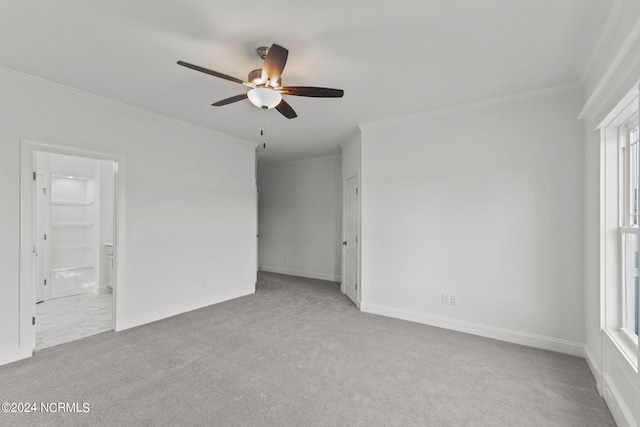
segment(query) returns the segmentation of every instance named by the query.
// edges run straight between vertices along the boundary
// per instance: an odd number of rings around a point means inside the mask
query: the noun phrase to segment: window
[[[601,324],[606,335],[614,342],[627,358],[637,366],[639,324],[638,319],[638,288],[640,280],[640,133],[639,128],[640,92],[637,86],[630,91],[600,124],[600,144],[601,166],[600,197],[601,207],[600,226],[602,297]]]
[[[620,299],[620,322],[621,332],[637,342],[638,332],[638,308],[639,234],[638,201],[640,177],[639,138],[639,131],[636,113],[632,119],[619,128],[618,132],[621,151],[620,167],[622,196],[620,209],[622,213],[620,230],[621,242],[621,283],[619,295]]]

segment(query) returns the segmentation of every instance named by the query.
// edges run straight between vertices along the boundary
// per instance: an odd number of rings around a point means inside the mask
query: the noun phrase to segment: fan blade
[[[268,80],[272,82],[278,81],[284,69],[288,55],[288,50],[276,44],[272,44],[264,61],[262,72],[262,78],[264,81]]]
[[[282,87],[275,89],[283,95],[289,95],[311,97],[336,98],[342,97],[344,95],[344,91],[339,89],[324,88],[320,87],[298,86],[294,86],[290,87]]]
[[[238,95],[225,99],[224,99],[213,104],[211,105],[214,106],[222,106],[226,105],[243,100],[247,98],[247,94],[246,93],[244,94]]]
[[[293,119],[293,118],[297,117],[297,115],[290,105],[283,99],[275,108],[283,115],[289,119]]]
[[[177,64],[198,71],[218,77],[224,79],[241,84],[248,84],[241,80],[231,76],[221,73],[202,67],[182,61],[178,61]]]

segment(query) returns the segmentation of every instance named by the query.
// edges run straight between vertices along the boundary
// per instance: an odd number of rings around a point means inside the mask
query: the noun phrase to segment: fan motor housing
[[[251,82],[255,82],[256,79],[261,80],[262,76],[262,70],[260,69],[256,69],[252,71],[251,71],[248,76],[248,81]]]
[[[262,78],[262,69],[256,69],[252,71],[251,71],[248,76],[248,81],[253,83],[259,86],[264,85],[268,82],[263,81]],[[272,81],[270,84],[273,87],[281,86],[281,79],[280,77],[274,85]]]

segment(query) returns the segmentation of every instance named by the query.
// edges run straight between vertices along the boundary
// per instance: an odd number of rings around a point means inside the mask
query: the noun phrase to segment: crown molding
[[[584,87],[592,77],[594,72],[605,49],[610,43],[610,41],[626,11],[631,0],[621,0],[614,3],[606,19],[602,29],[592,49],[585,65],[580,75],[579,81]]]
[[[579,119],[592,119],[599,124],[620,101],[640,80],[640,20],[638,20],[631,30],[618,50],[605,73],[586,102],[579,115]]]
[[[255,148],[259,144],[246,140],[206,127],[165,115],[157,113],[138,107],[78,89],[14,70],[0,66],[0,75],[18,79],[41,86],[50,88],[66,94],[68,94],[109,105],[121,109],[142,114],[188,128],[209,133],[226,140],[243,144]]]
[[[505,97],[494,98],[482,101],[456,105],[427,111],[419,113],[372,122],[364,123],[359,125],[360,129],[363,130],[398,123],[409,121],[429,118],[457,113],[470,111],[513,103],[536,98],[585,89],[579,82],[576,82],[567,84],[555,86],[540,90],[525,92],[518,94]]]

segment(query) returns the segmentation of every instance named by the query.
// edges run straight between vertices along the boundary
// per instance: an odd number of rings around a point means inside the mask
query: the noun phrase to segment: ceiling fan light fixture
[[[263,87],[258,87],[248,91],[247,95],[251,103],[257,107],[263,109],[270,109],[275,107],[281,102],[282,98],[281,94],[271,89]]]
[[[278,112],[289,120],[298,116],[290,105],[283,99],[283,95],[319,98],[340,98],[344,95],[344,90],[310,86],[282,86],[281,75],[288,59],[288,49],[274,43],[269,47],[260,47],[257,51],[264,63],[262,69],[256,69],[250,72],[246,81],[209,69],[182,61],[177,61],[178,65],[249,87],[250,91],[227,98],[210,105],[218,107],[249,99],[252,104],[264,110],[276,108]]]

